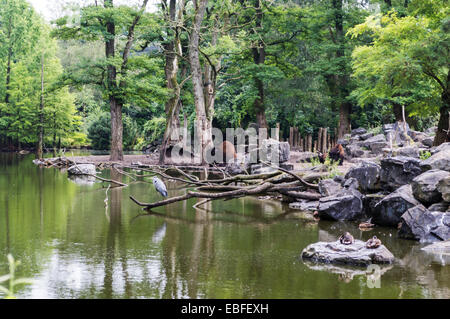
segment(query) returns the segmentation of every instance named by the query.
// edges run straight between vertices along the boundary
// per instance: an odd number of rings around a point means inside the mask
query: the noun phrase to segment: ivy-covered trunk
[[[117,82],[117,71],[115,65],[109,64],[107,68],[107,89],[109,97],[111,120],[111,146],[110,161],[123,161],[123,135],[122,112],[122,104],[116,96]],[[109,36],[105,42],[106,59],[112,59],[115,55],[115,34],[116,36],[115,23],[109,20],[106,24],[106,29]],[[105,8],[113,8],[113,0],[105,0],[104,4]]]
[[[203,155],[207,147],[212,141],[212,132],[211,128],[212,118],[209,118],[206,108],[203,87],[202,71],[199,56],[199,48],[200,30],[204,17],[208,0],[201,0],[196,2],[195,15],[189,45],[189,60],[191,68],[193,88],[195,108],[196,108],[196,118],[195,125],[197,133],[196,140],[199,149],[196,150],[196,156],[198,156],[198,163],[203,165],[206,164],[206,160]]]
[[[440,116],[436,133],[433,145],[436,146],[446,142],[450,142],[450,120],[449,116],[450,110],[450,70],[447,75],[446,88],[442,94],[442,104],[440,108]]]
[[[165,107],[166,119],[166,126],[161,147],[160,148],[160,156],[159,160],[160,164],[164,164],[166,160],[167,152],[174,138],[179,141],[180,137],[179,126],[180,128],[179,116],[181,104],[180,102],[181,88],[177,79],[179,68],[179,58],[182,54],[180,35],[178,26],[181,22],[183,13],[182,11],[184,7],[184,0],[180,4],[180,12],[178,16],[178,21],[176,21],[176,0],[170,0],[167,17],[171,25],[176,23],[177,26],[170,30],[175,33],[174,40],[164,46],[165,56],[166,60],[165,65],[165,71],[167,87],[170,90],[172,95],[166,103]]]

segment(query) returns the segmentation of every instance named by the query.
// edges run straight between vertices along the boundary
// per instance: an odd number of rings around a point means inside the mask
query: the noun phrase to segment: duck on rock
[[[375,236],[374,236],[366,242],[366,248],[373,249],[380,247],[381,245],[382,244],[380,239],[379,239]]]
[[[354,243],[354,239],[352,235],[348,232],[346,232],[346,233],[340,236],[339,239],[340,243],[346,245],[350,245]]]

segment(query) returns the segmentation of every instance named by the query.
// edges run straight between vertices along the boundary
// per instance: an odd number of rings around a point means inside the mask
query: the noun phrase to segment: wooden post
[[[307,138],[308,138],[308,145],[307,143],[308,147],[308,151],[311,152],[312,152],[312,145],[313,147],[312,142],[312,136],[310,133]]]
[[[322,135],[322,146],[321,151],[322,153],[326,153],[327,151],[327,128],[323,128]]]
[[[280,123],[276,123],[276,134],[275,139],[278,141],[280,141]]]
[[[316,142],[315,143],[315,151],[321,151],[322,149],[322,142],[323,128],[319,128]]]
[[[293,135],[294,133],[293,127],[290,127],[289,132],[289,143],[292,150],[294,147],[293,141],[294,137]]]

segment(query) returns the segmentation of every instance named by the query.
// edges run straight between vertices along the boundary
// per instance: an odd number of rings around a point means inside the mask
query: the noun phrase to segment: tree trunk
[[[12,20],[11,22],[11,17],[9,17],[8,40],[9,38],[8,57],[7,63],[6,78],[6,86],[5,103],[8,104],[10,95],[9,92],[10,87],[11,69],[12,50],[11,37],[11,31],[12,25],[11,27]]]
[[[449,116],[450,110],[450,93],[449,88],[447,91],[442,93],[442,105],[440,109],[440,118],[438,124],[438,126],[433,144],[435,146],[441,145],[441,144],[446,142],[450,142],[450,122]],[[449,87],[449,83],[447,80],[447,88]]]
[[[255,78],[255,84],[258,92],[258,96],[254,102],[254,109],[257,123],[260,128],[268,128],[268,126],[265,112],[264,97],[264,84],[262,80],[258,78]],[[260,41],[257,48],[252,48],[253,54],[254,63],[258,65],[264,65],[266,57],[265,46],[264,42]],[[262,10],[260,6],[260,0],[255,0],[254,4],[256,11],[256,28],[262,28]],[[256,31],[250,31],[254,33]]]
[[[199,56],[199,48],[200,28],[203,21],[208,0],[200,0],[196,2],[195,14],[189,45],[189,60],[191,68],[192,80],[193,85],[194,101],[196,109],[196,117],[195,126],[197,135],[196,138],[196,142],[199,148],[195,152],[197,156],[200,156],[199,161],[202,164],[206,164],[206,160],[203,155],[206,148],[212,141],[211,122],[207,117],[204,94],[203,87],[202,71]]]
[[[351,127],[351,122],[350,117],[352,108],[351,104],[347,101],[349,77],[344,59],[345,53],[345,42],[343,12],[343,0],[333,0],[332,3],[334,10],[334,20],[336,32],[336,44],[339,46],[336,52],[336,56],[339,62],[340,75],[336,75],[337,79],[336,80],[338,86],[340,106],[339,107],[339,124],[338,135],[341,139],[345,134],[350,133]]]
[[[108,90],[111,116],[111,148],[110,161],[123,161],[123,134],[122,111],[122,104],[116,96],[117,82],[117,71],[115,66],[110,64],[107,68],[107,85],[106,89]],[[107,33],[111,36],[106,39],[105,46],[105,50],[106,58],[114,58],[115,54],[115,23],[109,20],[106,24]],[[113,0],[105,0],[104,3],[105,8],[109,8],[113,7]]]
[[[167,88],[172,91],[172,97],[167,102],[165,106],[166,120],[166,127],[161,147],[160,148],[160,156],[159,161],[161,165],[165,162],[168,148],[174,138],[179,141],[180,136],[179,132],[180,124],[179,120],[181,87],[180,87],[177,79],[179,68],[179,58],[182,54],[182,49],[179,34],[179,28],[175,27],[173,31],[175,34],[175,39],[164,47],[166,59],[165,70],[167,84]],[[176,0],[170,0],[169,11],[166,17],[172,22],[177,22],[176,25],[180,24],[182,20],[184,1],[181,1],[180,10],[177,21],[175,21],[176,15]]]
[[[43,147],[44,125],[44,54],[42,54],[41,61],[41,95],[40,99],[39,116],[39,132],[37,150],[36,156],[39,159],[43,157]]]
[[[346,134],[349,134],[351,130],[351,123],[350,119],[351,109],[351,104],[347,102],[340,104],[339,119],[338,137],[341,138]]]

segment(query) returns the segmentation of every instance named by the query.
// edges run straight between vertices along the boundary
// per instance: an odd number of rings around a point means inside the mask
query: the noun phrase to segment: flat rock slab
[[[352,245],[342,245],[339,241],[331,242],[319,242],[311,244],[304,249],[301,255],[302,259],[319,263],[332,264],[338,264],[360,266],[367,266],[373,264],[390,264],[394,262],[395,258],[391,252],[383,245],[375,249],[369,249],[365,247],[365,242],[356,239]]]
[[[93,164],[79,164],[77,165],[71,166],[68,170],[68,174],[71,175],[95,175],[96,173],[96,166]]]

